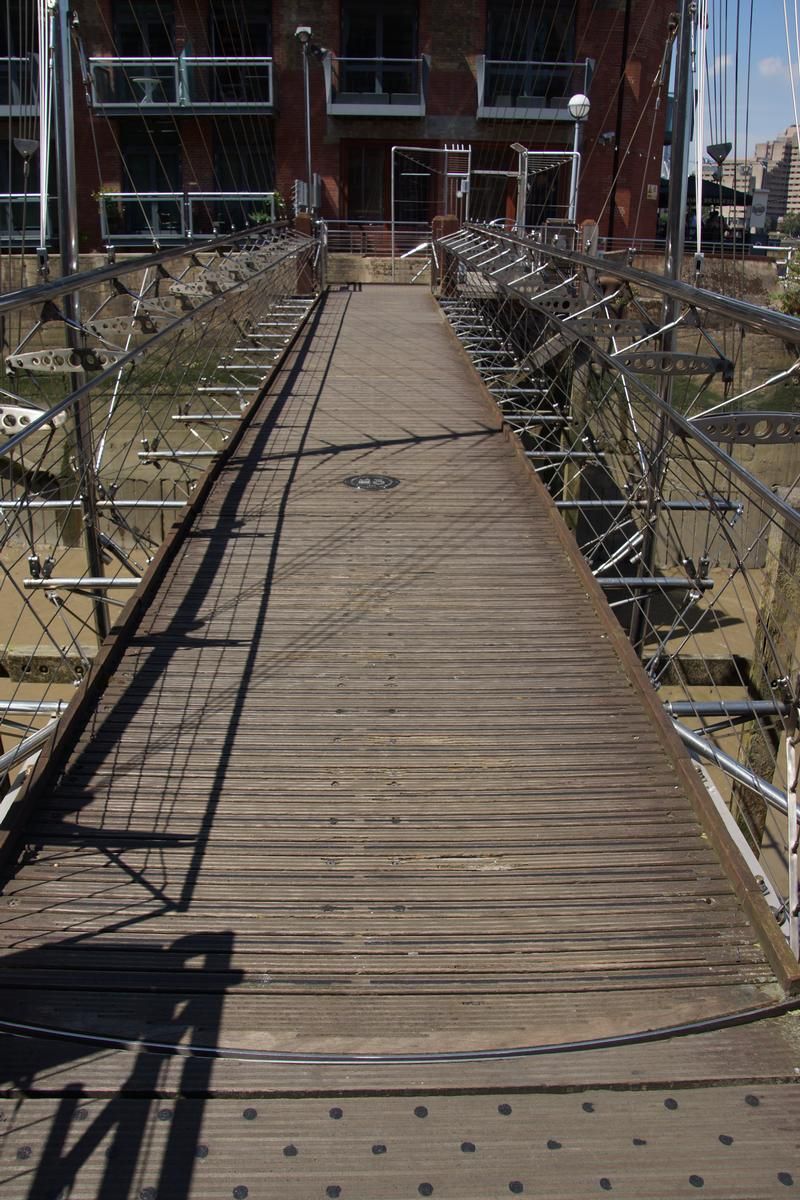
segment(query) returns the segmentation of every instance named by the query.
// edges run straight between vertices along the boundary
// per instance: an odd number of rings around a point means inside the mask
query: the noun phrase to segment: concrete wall
[[[328,255],[328,282],[333,286],[344,283],[391,283],[408,284],[413,282],[429,288],[431,283],[430,266],[425,257],[415,257],[407,259],[395,259],[394,280],[392,276],[392,260],[388,257],[374,257],[338,253]]]

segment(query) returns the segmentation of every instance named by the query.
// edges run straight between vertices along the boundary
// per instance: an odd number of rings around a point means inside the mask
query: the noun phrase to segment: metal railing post
[[[67,0],[55,0],[53,11],[53,55],[55,94],[55,133],[59,204],[59,237],[62,274],[68,276],[77,274],[79,269],[76,176],[74,150],[74,124],[69,7]],[[103,558],[98,534],[91,418],[88,400],[80,399],[74,405],[74,427],[76,463],[80,481],[85,549],[90,575],[98,578],[103,575]],[[80,299],[75,291],[64,296],[64,309],[67,320],[66,331],[70,347],[80,354],[86,341],[80,331]],[[108,631],[107,609],[101,592],[94,591],[93,606],[98,640],[102,642]]]

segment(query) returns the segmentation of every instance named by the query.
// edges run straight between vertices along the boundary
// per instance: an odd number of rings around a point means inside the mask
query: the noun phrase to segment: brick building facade
[[[358,0],[146,0],[76,0],[75,90],[80,219],[84,249],[138,232],[145,243],[156,225],[163,241],[191,227],[198,234],[263,212],[258,197],[275,190],[290,202],[295,180],[306,179],[303,54],[294,30],[310,25],[315,46],[329,53],[309,58],[313,168],[319,175],[321,216],[380,225],[391,219],[391,147],[400,145],[432,150],[455,144],[472,147],[471,216],[486,220],[514,216],[518,157],[511,145],[554,152],[572,150],[575,127],[566,106],[571,94],[587,91],[592,109],[581,131],[582,172],[578,218],[600,218],[602,231],[618,237],[655,236],[665,103],[656,104],[654,82],[664,55],[671,6],[664,0],[538,0]],[[396,179],[396,219],[426,221],[452,204],[428,155],[420,154],[417,166]],[[569,171],[563,168],[554,176],[531,183],[529,222],[565,214]],[[98,207],[106,211],[107,227],[100,231]]]

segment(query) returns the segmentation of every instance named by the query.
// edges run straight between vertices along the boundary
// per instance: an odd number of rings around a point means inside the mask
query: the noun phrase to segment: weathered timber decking
[[[327,296],[229,459],[51,794],[36,807],[0,899],[3,1018],[118,1038],[270,1051],[347,1053],[438,1052],[583,1040],[731,1012],[779,998],[774,973],[693,805],[684,762],[649,710],[638,680],[551,510],[425,292],[405,287]],[[669,1043],[530,1060],[400,1067],[280,1066],[227,1059],[211,1063],[53,1041],[3,1040],[7,1145],[0,1194],[39,1200],[79,1176],[82,1196],[322,1197],[443,1196],[481,1200],[523,1190],[541,1195],[668,1195],[771,1196],[794,1186],[798,1096],[797,1026],[794,1016]],[[366,472],[394,475],[400,484],[386,493],[354,492],[342,480]]]

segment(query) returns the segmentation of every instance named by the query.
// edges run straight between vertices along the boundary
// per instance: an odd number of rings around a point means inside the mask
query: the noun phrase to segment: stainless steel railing
[[[0,315],[6,339],[0,410],[0,778],[6,791],[29,755],[40,752],[67,701],[86,672],[115,614],[137,587],[166,532],[191,497],[203,473],[223,449],[311,304],[308,283],[315,254],[314,242],[274,224],[236,237],[218,238],[198,248],[182,246],[0,297]],[[78,296],[80,317],[76,324],[65,319],[65,298]]]
[[[593,575],[630,637],[682,740],[707,777],[710,790],[727,803],[743,834],[741,845],[764,880],[771,875],[777,913],[796,953],[799,949],[795,740],[800,708],[800,421],[800,321],[756,305],[663,279],[629,265],[484,227],[468,227],[438,242],[441,302],[456,331],[573,533]],[[676,306],[677,316],[664,325],[664,296]],[[664,349],[666,332],[674,334],[673,349]]]

